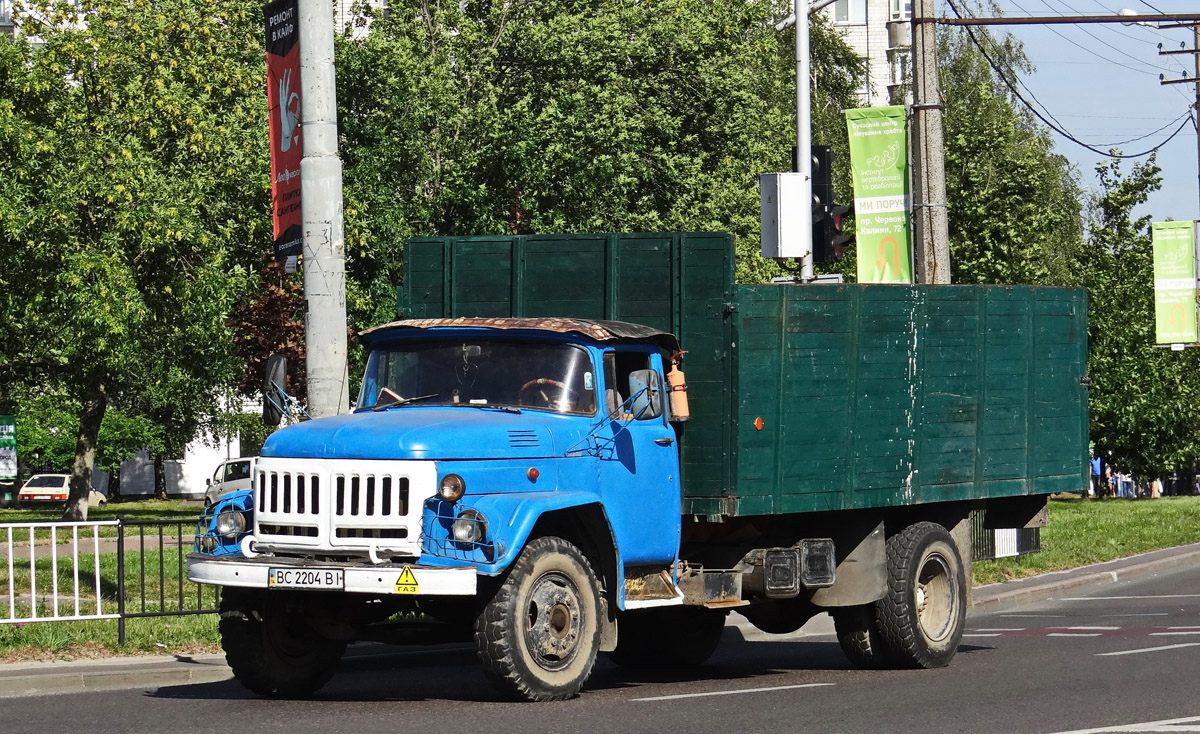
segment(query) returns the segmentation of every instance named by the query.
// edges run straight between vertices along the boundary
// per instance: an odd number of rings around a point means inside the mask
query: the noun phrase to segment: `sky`
[[[1200,183],[1197,170],[1198,146],[1196,129],[1189,122],[1177,136],[1164,144],[1195,100],[1195,84],[1160,85],[1159,73],[1170,79],[1196,76],[1194,55],[1159,56],[1157,45],[1162,42],[1164,49],[1194,48],[1192,28],[1161,30],[1147,27],[1103,24],[1083,25],[1021,26],[992,27],[994,34],[1007,31],[1022,41],[1036,71],[1022,77],[1022,95],[1073,137],[1105,152],[1115,146],[1127,154],[1138,153],[1160,146],[1156,161],[1162,169],[1163,185],[1136,214],[1150,214],[1156,221],[1168,219],[1200,219]],[[1113,15],[1128,7],[1140,14],[1200,12],[1197,0],[997,0],[1005,16]],[[1074,163],[1086,188],[1099,190],[1095,167],[1103,157],[1054,132],[1055,149]],[[1120,166],[1128,172],[1135,161],[1125,159]]]

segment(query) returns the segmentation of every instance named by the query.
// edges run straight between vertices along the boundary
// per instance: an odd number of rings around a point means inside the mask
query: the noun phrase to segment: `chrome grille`
[[[399,461],[261,458],[258,462],[254,479],[255,499],[255,533],[259,544],[267,548],[282,550],[364,551],[371,548],[394,555],[420,555],[421,509],[425,500],[434,495],[436,484],[436,465],[430,461]]]

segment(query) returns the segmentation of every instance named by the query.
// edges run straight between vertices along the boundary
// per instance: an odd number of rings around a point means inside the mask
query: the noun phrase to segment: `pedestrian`
[[[1150,487],[1150,498],[1158,498],[1162,496],[1163,489],[1163,485],[1160,479],[1156,477],[1152,481]]]
[[[1100,493],[1101,467],[1101,459],[1097,455],[1090,458],[1090,485],[1088,491],[1089,496],[1099,497]]]
[[[1112,471],[1111,465],[1104,467],[1104,484],[1103,488],[1104,492],[1103,496],[1112,497],[1115,495],[1115,478]]]

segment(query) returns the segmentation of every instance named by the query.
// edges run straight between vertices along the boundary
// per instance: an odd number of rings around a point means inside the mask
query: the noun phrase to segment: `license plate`
[[[322,590],[342,590],[344,586],[344,569],[301,569],[269,568],[268,587],[275,588],[309,589]]]

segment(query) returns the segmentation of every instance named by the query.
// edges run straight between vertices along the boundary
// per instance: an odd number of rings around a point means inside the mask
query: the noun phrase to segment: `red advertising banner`
[[[268,82],[269,125],[271,154],[272,197],[275,258],[281,259],[302,254],[302,224],[300,167],[303,151],[300,122],[299,0],[277,0],[264,7],[266,38],[266,59]]]

